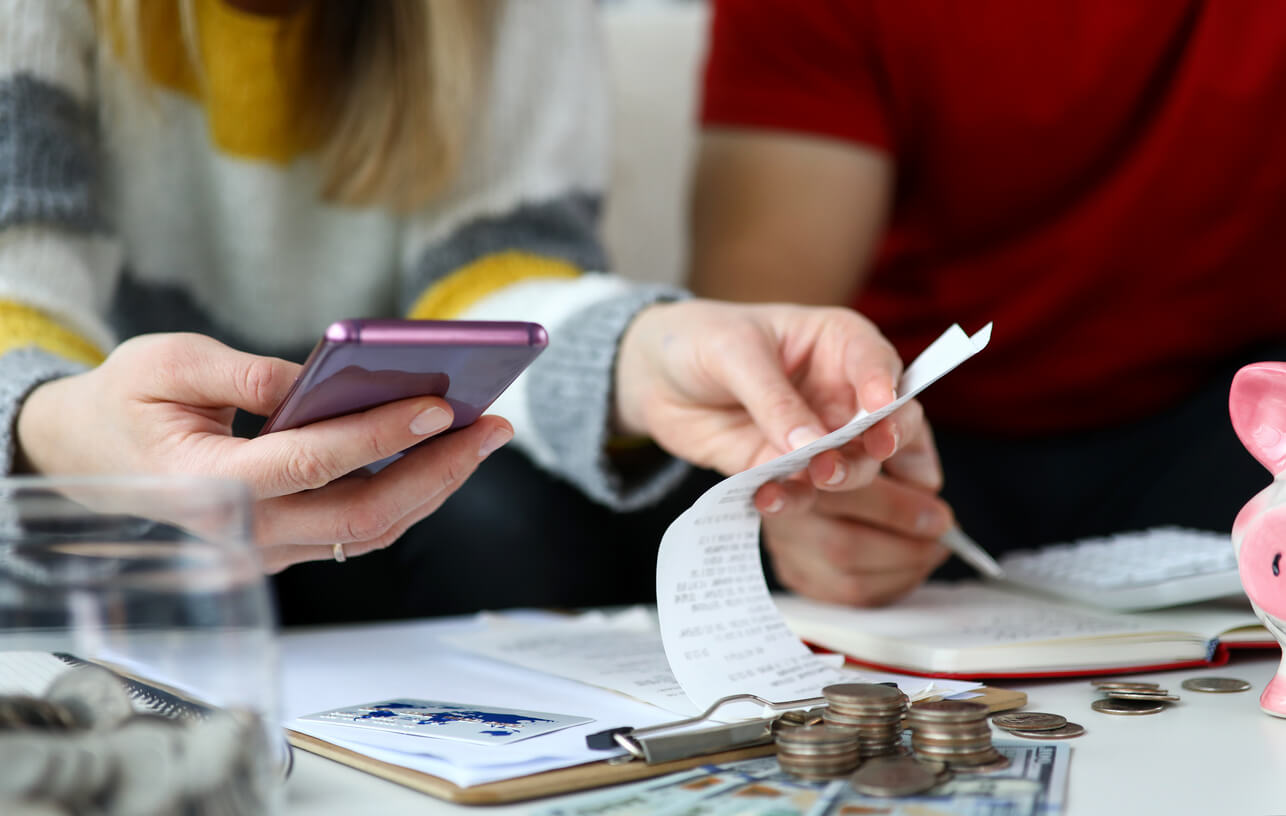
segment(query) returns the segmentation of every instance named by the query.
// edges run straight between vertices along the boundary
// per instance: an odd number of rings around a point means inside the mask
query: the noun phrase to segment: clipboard
[[[439,777],[380,760],[306,734],[287,729],[287,738],[293,746],[449,802],[467,805],[497,805],[574,792],[655,777],[708,764],[719,764],[775,754],[775,745],[770,743],[652,764],[620,757],[469,787],[461,787]],[[993,713],[1022,707],[1028,701],[1025,692],[983,686],[975,701],[985,703]]]

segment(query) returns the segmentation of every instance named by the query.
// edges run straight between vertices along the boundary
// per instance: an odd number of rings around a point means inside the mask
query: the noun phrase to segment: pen
[[[983,575],[988,577],[997,578],[1004,576],[1003,570],[993,557],[979,545],[970,538],[957,526],[953,526],[940,537],[940,542]]]

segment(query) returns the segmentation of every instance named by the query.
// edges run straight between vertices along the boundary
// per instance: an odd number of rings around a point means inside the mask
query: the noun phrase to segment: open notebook
[[[808,643],[843,654],[859,664],[905,673],[980,678],[1070,675],[1149,670],[1194,665],[1216,665],[1226,662],[1228,646],[1277,646],[1244,601],[1214,601],[1148,612],[1125,613],[1105,611],[974,582],[927,584],[896,604],[880,609],[861,609],[821,603],[785,594],[775,598],[792,631]]]

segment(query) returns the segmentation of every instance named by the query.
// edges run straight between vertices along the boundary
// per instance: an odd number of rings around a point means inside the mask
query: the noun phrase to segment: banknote
[[[958,774],[943,784],[917,795],[897,798],[870,797],[855,792],[845,779],[829,782],[803,781],[781,771],[774,757],[697,768],[677,774],[572,797],[534,812],[538,816],[787,816],[855,816],[877,812],[884,816],[1011,816],[1057,816],[1065,805],[1070,746],[1058,743],[997,742],[993,745],[1012,763],[1005,771],[983,775]]]

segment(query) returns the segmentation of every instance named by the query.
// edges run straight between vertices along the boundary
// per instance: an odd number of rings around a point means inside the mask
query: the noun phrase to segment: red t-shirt
[[[908,361],[953,321],[972,331],[994,320],[992,346],[922,395],[931,420],[946,427],[1020,435],[1095,427],[1146,416],[1195,389],[1241,351],[1286,337],[1286,1],[1086,0],[1054,4],[1023,0],[722,0],[716,4],[702,115],[706,124],[798,131],[887,150],[898,168],[891,220],[867,284],[853,305],[876,322]]]

